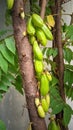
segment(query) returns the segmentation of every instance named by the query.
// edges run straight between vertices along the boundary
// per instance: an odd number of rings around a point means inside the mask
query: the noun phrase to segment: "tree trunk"
[[[61,25],[61,0],[56,1],[56,0],[55,1],[55,6],[53,8],[53,14],[57,14],[55,16],[55,26],[54,31],[55,29],[54,34],[54,39],[53,46],[54,48],[58,48],[58,56],[54,59],[57,65],[56,74],[56,75],[59,80],[59,88],[60,94],[62,98],[64,101],[65,103],[66,101],[65,100],[64,85],[64,62],[63,53],[62,40]],[[60,113],[56,115],[56,118],[60,120],[60,124],[61,130],[68,130],[68,128],[64,127],[61,121],[62,121],[63,117],[63,111],[61,112]]]
[[[14,6],[12,12],[12,18],[13,22],[14,34],[15,39],[16,47],[18,54],[20,69],[22,77],[24,91],[25,91],[26,98],[28,111],[29,113],[30,122],[32,122],[32,129],[35,130],[47,130],[45,120],[39,117],[37,113],[36,106],[35,108],[34,100],[37,94],[37,82],[35,77],[35,73],[33,63],[33,57],[32,48],[28,40],[28,37],[27,36],[23,36],[23,32],[27,31],[26,30],[26,25],[25,20],[21,19],[20,17],[20,13],[23,9],[24,11],[24,5],[23,0],[15,0]]]

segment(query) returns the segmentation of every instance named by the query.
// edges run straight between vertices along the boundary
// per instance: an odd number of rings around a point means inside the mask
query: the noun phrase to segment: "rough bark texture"
[[[61,0],[56,1],[56,0],[55,1],[55,5],[53,9],[53,13],[56,14],[55,19],[55,27],[54,31],[55,29],[54,34],[54,42],[53,46],[57,48],[58,48],[58,56],[54,59],[57,65],[56,75],[59,80],[59,88],[60,94],[62,98],[64,101],[65,103],[65,99],[64,86],[64,61],[63,54],[62,41],[61,26]],[[60,123],[62,121],[63,117],[63,112],[60,112],[60,113],[56,115],[57,119],[61,120],[60,121]],[[61,130],[68,130],[68,128],[65,128],[62,124],[62,123],[59,125],[61,126]]]
[[[23,87],[25,91],[26,98],[28,111],[29,113],[30,122],[32,122],[32,129],[35,130],[47,130],[45,122],[45,120],[40,118],[37,113],[36,106],[35,108],[34,100],[36,96],[37,90],[37,82],[35,76],[34,68],[33,63],[33,61],[32,56],[33,58],[32,48],[28,40],[27,36],[23,36],[23,32],[26,31],[26,24],[24,19],[23,21],[20,17],[20,15],[19,15],[22,9],[24,4],[23,5],[23,0],[15,0],[15,1],[12,13],[13,25],[14,30],[14,34],[16,45],[17,50],[19,59],[20,70],[21,72],[23,83]]]

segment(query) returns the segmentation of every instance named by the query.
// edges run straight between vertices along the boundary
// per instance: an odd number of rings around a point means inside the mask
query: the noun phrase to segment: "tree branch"
[[[40,14],[41,18],[44,19],[46,7],[47,1],[45,0],[40,0],[41,11]]]
[[[58,56],[54,59],[57,65],[57,73],[55,74],[59,80],[59,88],[60,94],[62,98],[64,101],[65,103],[65,98],[64,83],[64,65],[63,52],[62,43],[62,39],[61,24],[61,0],[56,1],[56,0],[55,1],[55,6],[53,8],[53,13],[57,14],[59,14],[55,16],[55,26],[54,39],[54,43],[53,44],[54,48],[57,47],[58,49]],[[67,126],[66,129],[61,122],[63,118],[63,111],[61,112],[60,113],[56,115],[57,119],[61,120],[60,121],[59,123],[60,123],[61,130],[68,130]]]
[[[37,82],[35,77],[35,73],[33,63],[33,59],[32,48],[28,40],[27,36],[23,36],[23,32],[27,31],[26,30],[26,25],[25,20],[21,19],[19,14],[21,13],[20,10],[24,8],[24,5],[23,0],[15,0],[15,1],[12,13],[13,27],[14,31],[14,35],[15,39],[16,47],[18,54],[20,69],[22,77],[24,91],[25,91],[26,98],[28,110],[29,114],[30,122],[32,122],[32,129],[35,130],[47,130],[45,121],[43,120],[45,119],[43,119],[38,116],[36,108],[34,102],[36,96],[37,90]]]

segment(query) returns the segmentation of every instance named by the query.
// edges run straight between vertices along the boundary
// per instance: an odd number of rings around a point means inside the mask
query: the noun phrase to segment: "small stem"
[[[66,14],[62,13],[62,15],[68,15],[72,16],[72,14],[68,14],[64,13]]]

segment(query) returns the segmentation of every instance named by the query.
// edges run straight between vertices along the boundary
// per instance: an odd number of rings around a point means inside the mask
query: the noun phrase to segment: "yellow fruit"
[[[37,109],[38,113],[38,115],[42,118],[46,117],[45,116],[45,113],[42,106],[40,104]]]
[[[41,28],[45,34],[48,40],[53,40],[53,36],[49,28],[44,24],[43,24],[42,28]]]
[[[46,101],[48,105],[48,109],[50,105],[50,95],[48,93],[45,97]]]
[[[47,23],[50,25],[48,26],[54,27],[55,25],[55,21],[53,15],[48,15],[47,18]]]
[[[45,73],[43,74],[42,74],[40,82],[40,92],[42,96],[46,96],[46,95],[49,91],[49,83]]]
[[[42,98],[41,100],[41,104],[45,112],[48,112],[48,106],[47,102],[45,98]]]
[[[9,10],[12,9],[14,2],[14,0],[7,0],[7,6]]]
[[[38,97],[35,98],[35,103],[36,107],[38,107],[40,103],[40,101]]]
[[[35,33],[35,29],[33,25],[32,24],[32,18],[30,17],[27,23],[27,33],[30,35],[34,35]]]
[[[32,24],[33,22],[34,26],[39,27],[41,28],[43,25],[43,21],[41,17],[37,14],[33,14],[32,17]]]
[[[43,55],[41,50],[37,42],[38,41],[34,41],[33,47],[33,51],[34,55],[37,60],[43,60]]]
[[[37,39],[39,42],[40,43],[42,44],[40,45],[46,46],[47,42],[47,39],[44,33],[41,29],[37,29],[36,31],[36,35]]]
[[[52,79],[52,78],[51,74],[47,71],[46,70],[46,75],[49,81],[53,80]]]
[[[35,68],[35,71],[38,73],[42,73],[43,71],[43,62],[38,60],[35,60],[34,64]]]
[[[30,36],[29,39],[30,44],[33,45],[34,44],[34,40],[35,42],[36,40],[35,36]]]

